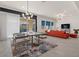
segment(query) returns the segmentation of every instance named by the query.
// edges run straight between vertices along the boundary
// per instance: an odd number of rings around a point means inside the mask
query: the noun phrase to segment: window
[[[43,30],[45,26],[45,21],[41,21],[41,26]]]
[[[51,26],[53,26],[53,22],[51,22]]]
[[[50,21],[46,21],[46,26],[50,26]]]
[[[45,26],[45,21],[43,21],[41,22],[42,26]]]
[[[45,20],[41,21],[41,28],[44,29],[44,28],[51,29],[53,25],[53,22],[49,21],[43,21]]]

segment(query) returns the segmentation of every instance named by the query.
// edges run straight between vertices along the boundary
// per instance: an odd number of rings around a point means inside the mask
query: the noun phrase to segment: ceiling
[[[78,2],[66,1],[44,1],[46,2],[40,1],[30,1],[28,2],[29,6],[28,4],[29,8],[29,11],[36,14],[43,15],[50,17],[52,17],[59,13],[63,13],[65,11],[67,15],[69,13],[74,15],[75,14],[79,12],[78,7],[79,9],[79,2],[77,1]],[[20,11],[26,12],[27,8],[27,1],[0,1],[0,6],[4,7],[15,10]],[[75,13],[73,12],[76,11]]]

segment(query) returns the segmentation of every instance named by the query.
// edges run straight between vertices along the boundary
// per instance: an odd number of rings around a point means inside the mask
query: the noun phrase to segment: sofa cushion
[[[77,34],[70,34],[70,37],[75,38],[77,38]]]
[[[64,31],[52,30],[51,31],[46,33],[50,36],[54,36],[64,38],[68,38],[69,36],[70,35],[64,32]]]

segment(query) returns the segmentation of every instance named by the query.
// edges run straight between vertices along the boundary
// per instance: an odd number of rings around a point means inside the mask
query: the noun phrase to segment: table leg
[[[38,43],[39,45],[39,40],[40,40],[38,35]]]
[[[39,44],[39,36],[36,36],[38,44]]]
[[[32,48],[33,46],[33,35],[32,37]]]

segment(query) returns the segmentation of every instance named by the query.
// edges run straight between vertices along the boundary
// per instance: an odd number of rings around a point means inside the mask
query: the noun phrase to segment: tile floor
[[[70,38],[65,40],[65,39],[54,37],[49,37],[49,35],[47,39],[44,40],[54,43],[59,45],[57,47],[52,49],[44,54],[43,54],[39,57],[79,57],[79,38],[75,39],[76,38]],[[12,56],[11,47],[11,40],[9,39],[5,41],[0,41],[0,57],[11,57]]]
[[[11,57],[12,55],[11,46],[10,39],[4,41],[0,41],[0,57]]]
[[[55,48],[40,56],[43,57],[79,57],[79,38],[75,39],[76,38],[70,38],[66,40],[64,39],[53,37],[54,38],[50,37],[47,38],[50,38],[46,40],[53,42],[51,43],[55,43],[59,45]]]

